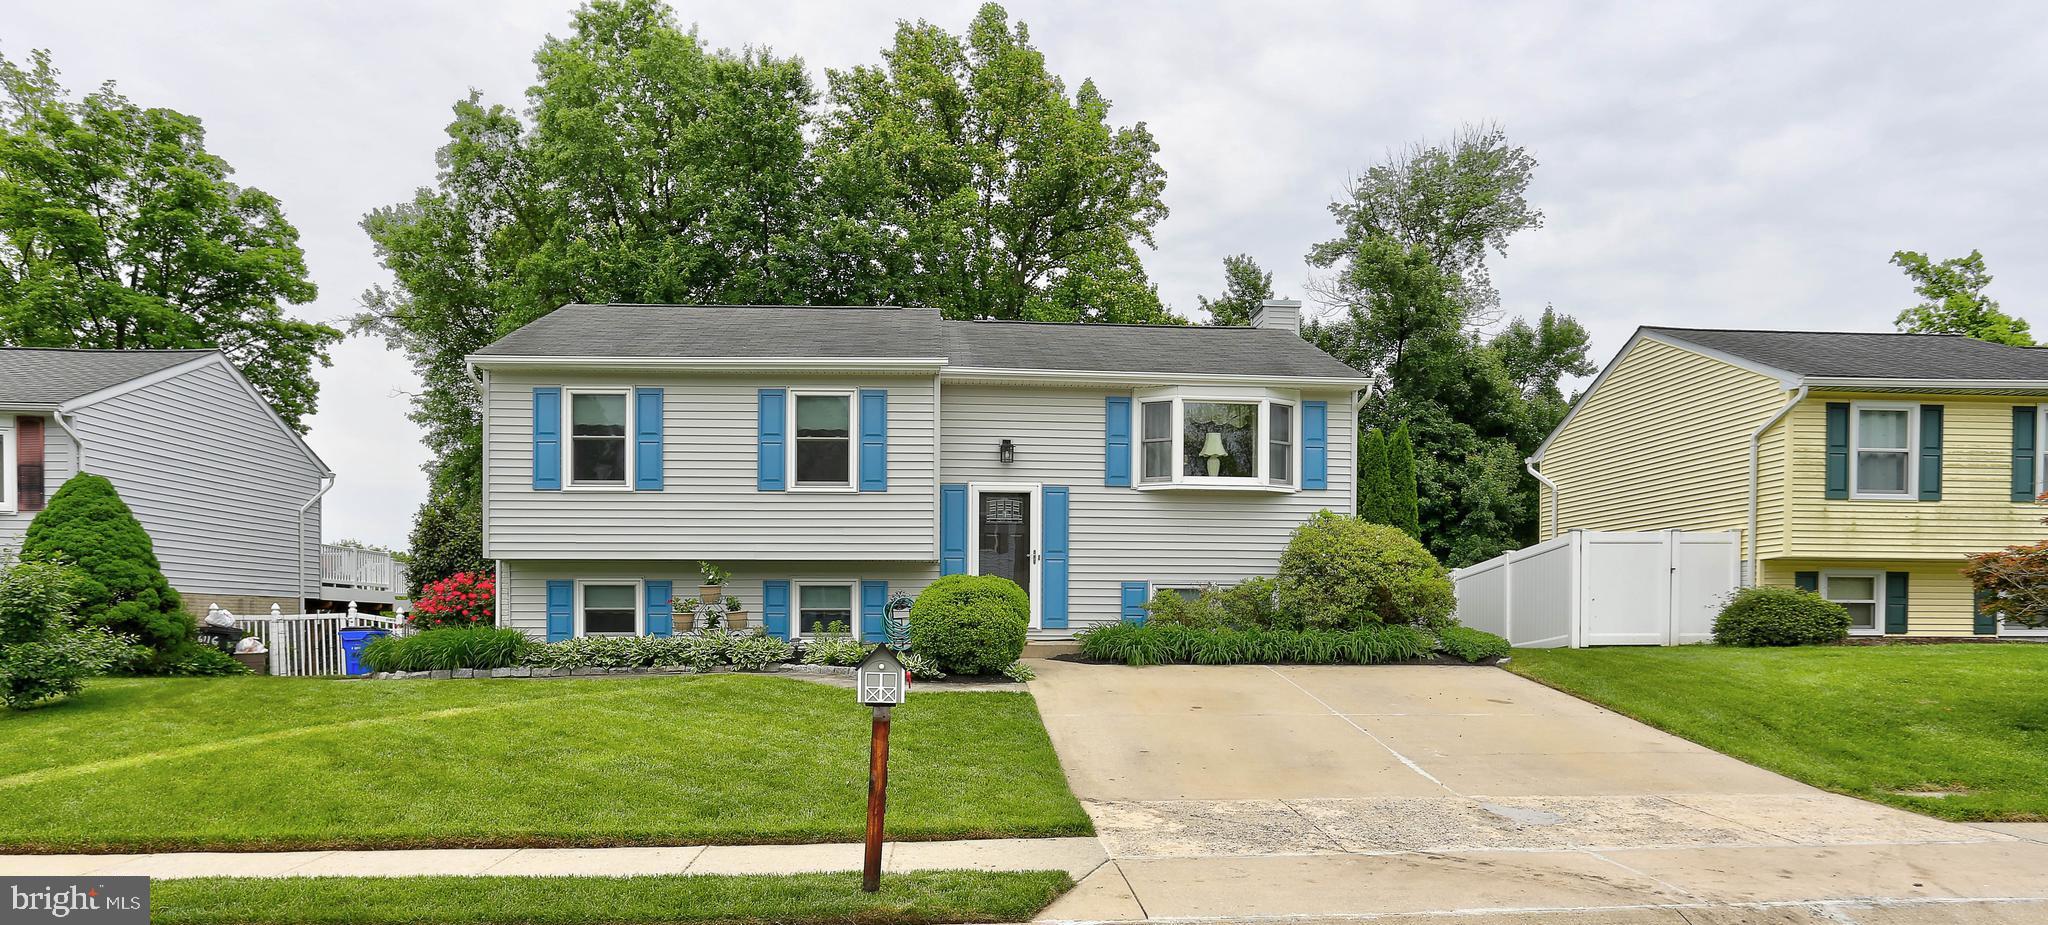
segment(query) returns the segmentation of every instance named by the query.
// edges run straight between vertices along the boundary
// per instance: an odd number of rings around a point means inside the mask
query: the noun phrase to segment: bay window
[[[631,404],[627,390],[571,390],[566,393],[569,412],[569,485],[576,487],[624,488],[630,486],[632,458],[629,445]]]
[[[1292,490],[1298,472],[1295,393],[1251,388],[1213,388],[1175,387],[1140,391],[1137,396],[1140,425],[1140,487],[1196,487]]]

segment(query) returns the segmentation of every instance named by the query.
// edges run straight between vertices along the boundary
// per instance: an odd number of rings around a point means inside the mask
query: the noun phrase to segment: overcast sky
[[[1304,294],[1306,250],[1333,232],[1326,206],[1350,176],[1397,146],[1446,136],[1463,122],[1497,121],[1540,162],[1530,194],[1548,223],[1515,239],[1494,275],[1509,310],[1528,314],[1550,304],[1588,324],[1603,364],[1637,324],[1884,330],[1913,295],[1887,256],[1901,247],[1945,257],[1983,250],[2006,310],[2048,323],[2048,224],[2040,217],[2048,139],[2048,30],[2027,6],[1733,3],[1520,4],[1016,3],[1007,4],[1070,87],[1090,76],[1113,102],[1116,123],[1146,122],[1160,143],[1170,210],[1145,261],[1164,298],[1184,314],[1220,286],[1220,257],[1247,251],[1273,272],[1282,294]],[[0,31],[0,54],[48,47],[74,92],[112,79],[141,104],[174,108],[204,119],[210,149],[237,167],[239,182],[277,194],[299,229],[321,297],[301,313],[328,321],[351,314],[363,289],[385,280],[357,223],[363,213],[429,183],[451,103],[475,87],[490,100],[520,104],[542,36],[567,31],[570,0],[113,3],[12,3]],[[403,417],[414,381],[401,357],[361,337],[336,350],[309,439],[340,477],[325,507],[326,536],[402,545],[424,488],[417,430]],[[712,46],[763,46],[802,57],[814,71],[875,61],[899,18],[923,18],[961,32],[975,3],[795,3],[749,0],[679,6]]]

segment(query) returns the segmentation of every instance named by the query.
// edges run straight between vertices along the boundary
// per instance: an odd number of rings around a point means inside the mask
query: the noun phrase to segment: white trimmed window
[[[793,628],[795,637],[812,637],[834,624],[843,624],[846,631],[851,632],[855,629],[854,590],[852,583],[838,582],[800,583],[795,588],[797,617]]]
[[[1299,468],[1299,445],[1297,425],[1298,396],[1293,393],[1259,389],[1201,389],[1176,387],[1141,391],[1136,397],[1140,408],[1141,486],[1293,489]]]
[[[1907,499],[1916,497],[1918,408],[1911,403],[1857,402],[1852,405],[1851,426],[1851,496],[1855,498],[1884,499]]]
[[[1854,634],[1874,635],[1882,633],[1882,608],[1885,597],[1885,576],[1882,571],[1850,570],[1822,571],[1820,578],[1820,592],[1823,597],[1842,605],[1849,611],[1851,617],[1850,632]]]
[[[641,582],[618,580],[588,580],[577,584],[577,627],[579,636],[637,636],[643,634],[641,597],[643,593]]]
[[[789,449],[793,488],[852,490],[852,473],[855,412],[853,391],[791,391],[793,434]]]
[[[565,448],[567,483],[570,487],[601,488],[629,488],[632,484],[633,453],[630,444],[632,429],[632,404],[630,391],[623,389],[590,390],[572,389],[564,392],[568,411],[568,442]]]
[[[15,513],[18,509],[18,503],[16,479],[18,470],[17,458],[16,432],[11,422],[0,423],[0,513]]]

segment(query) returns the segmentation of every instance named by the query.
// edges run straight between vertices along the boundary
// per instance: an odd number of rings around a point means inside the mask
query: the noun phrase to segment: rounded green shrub
[[[1347,629],[1377,624],[1411,624],[1438,626],[1449,620],[1456,602],[1448,572],[1421,544],[1400,529],[1322,511],[1298,528],[1281,558],[1277,579],[1279,611],[1288,619],[1309,628]]]
[[[1731,596],[1717,617],[1713,629],[1714,639],[1717,644],[1748,647],[1805,645],[1838,642],[1847,637],[1851,618],[1846,608],[1811,591],[1779,587],[1753,587],[1740,590]]]
[[[75,567],[77,579],[71,590],[79,597],[77,614],[86,622],[132,637],[159,653],[159,660],[183,650],[194,638],[197,623],[182,607],[178,593],[170,586],[153,551],[152,540],[107,478],[82,472],[66,481],[27,528],[20,554],[22,561],[62,562]]]
[[[933,660],[939,669],[950,674],[984,675],[998,673],[1020,657],[1026,640],[1030,615],[1029,598],[1020,586],[1007,579],[994,576],[953,575],[937,579],[916,598],[909,617],[911,650]]]
[[[1438,629],[1438,649],[1445,654],[1469,663],[1497,660],[1511,655],[1511,645],[1506,639],[1484,631],[1464,626],[1454,625]]]

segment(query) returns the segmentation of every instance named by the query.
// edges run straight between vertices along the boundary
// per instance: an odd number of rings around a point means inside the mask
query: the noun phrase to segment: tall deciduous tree
[[[576,12],[572,34],[544,42],[523,113],[472,96],[455,104],[435,183],[406,202],[373,211],[362,222],[393,282],[369,291],[356,324],[404,350],[425,382],[412,410],[432,452],[429,499],[415,517],[415,583],[481,566],[479,396],[462,359],[511,330],[566,303],[898,304],[942,307],[949,317],[1171,322],[1133,250],[1165,211],[1155,145],[1143,126],[1111,128],[1107,101],[1087,82],[1071,95],[998,6],[984,7],[963,39],[924,23],[903,25],[880,66],[832,73],[833,98],[824,107],[801,62],[762,51],[712,51],[659,0],[593,0]]]
[[[1535,325],[1518,319],[1498,326],[1498,299],[1486,270],[1486,259],[1503,253],[1512,233],[1541,225],[1541,214],[1524,200],[1534,160],[1496,128],[1466,129],[1441,146],[1416,146],[1367,171],[1332,208],[1343,234],[1314,248],[1308,259],[1333,273],[1317,285],[1319,295],[1342,309],[1337,318],[1308,325],[1303,334],[1335,357],[1375,377],[1379,386],[1360,410],[1360,428],[1406,428],[1414,447],[1419,536],[1439,558],[1453,565],[1473,563],[1534,539],[1537,487],[1521,465],[1565,411],[1559,379],[1589,373],[1584,328],[1548,309]]]
[[[1123,128],[1109,123],[1110,101],[1087,79],[1070,94],[1063,79],[1049,72],[1024,23],[1012,24],[1001,5],[984,4],[963,37],[922,21],[901,24],[880,65],[830,72],[831,105],[817,145],[822,187],[827,202],[825,275],[845,287],[826,296],[838,302],[935,306],[952,318],[1173,323],[1141,265],[1133,244],[1153,245],[1152,228],[1164,215],[1165,172],[1154,160],[1158,147],[1143,122]]]
[[[1980,251],[1973,250],[1968,256],[1935,262],[1923,253],[1902,250],[1894,253],[1889,261],[1903,270],[1924,302],[1899,312],[1894,324],[1902,333],[1961,334],[1990,342],[2018,346],[2035,346],[2026,321],[2004,313],[1997,302],[1984,292],[1992,280]]]
[[[35,51],[24,66],[0,57],[0,247],[0,345],[102,349],[219,348],[284,419],[301,430],[316,407],[318,388],[312,368],[328,365],[327,349],[344,336],[336,328],[289,317],[283,309],[315,298],[296,231],[276,199],[261,190],[235,185],[228,162],[207,151],[199,119],[173,110],[137,106],[108,83],[75,102],[66,95],[46,51]]]
[[[1223,293],[1213,300],[1205,296],[1198,296],[1198,305],[1208,316],[1208,324],[1222,326],[1245,326],[1250,324],[1255,312],[1266,300],[1274,298],[1272,274],[1261,269],[1249,254],[1239,254],[1223,258],[1225,285]]]

